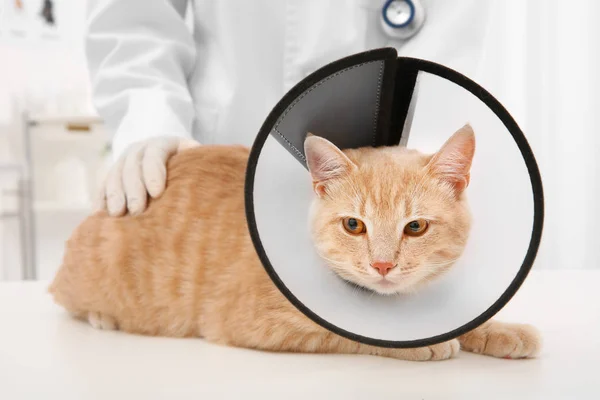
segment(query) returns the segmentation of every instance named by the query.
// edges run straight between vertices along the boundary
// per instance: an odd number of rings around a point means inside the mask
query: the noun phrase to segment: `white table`
[[[531,322],[540,328],[545,338],[545,348],[540,358],[535,360],[506,360],[461,353],[457,359],[440,362],[416,363],[367,356],[275,354],[217,346],[198,339],[176,339],[144,337],[115,332],[98,331],[83,323],[70,319],[46,294],[45,283],[0,283],[0,399],[137,399],[170,398],[215,399],[223,398],[290,399],[322,398],[361,399],[373,398],[422,399],[596,399],[600,398],[600,271],[534,271],[522,289],[500,315],[507,320]]]

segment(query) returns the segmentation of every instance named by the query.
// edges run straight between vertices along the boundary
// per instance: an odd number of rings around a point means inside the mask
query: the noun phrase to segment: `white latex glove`
[[[191,139],[185,139],[178,137],[155,137],[131,145],[110,169],[103,185],[100,190],[99,201],[97,205],[97,209],[106,209],[111,216],[120,216],[128,212],[133,215],[143,212],[146,208],[148,195],[154,198],[159,197],[165,190],[167,175],[166,165],[169,158],[182,150],[199,146],[199,143]]]

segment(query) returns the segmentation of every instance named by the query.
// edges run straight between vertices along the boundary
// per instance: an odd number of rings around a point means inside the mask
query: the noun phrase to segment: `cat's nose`
[[[377,270],[380,275],[385,276],[389,273],[389,271],[395,267],[395,266],[396,265],[391,262],[383,261],[385,262],[379,261],[371,264],[372,267]]]

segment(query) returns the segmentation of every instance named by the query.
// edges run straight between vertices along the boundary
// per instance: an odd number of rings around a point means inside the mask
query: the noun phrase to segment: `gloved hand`
[[[110,169],[100,191],[97,209],[106,209],[111,216],[120,216],[128,212],[133,215],[143,212],[146,208],[148,195],[154,198],[159,197],[165,190],[167,175],[166,164],[170,157],[180,151],[201,145],[192,139],[185,139],[177,137],[156,137],[132,144]]]

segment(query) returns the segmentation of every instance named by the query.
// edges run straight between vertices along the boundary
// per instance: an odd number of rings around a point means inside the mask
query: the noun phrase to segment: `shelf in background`
[[[30,115],[28,118],[29,123],[33,125],[46,124],[101,124],[102,120],[99,116],[87,115],[58,115],[54,116],[34,115]]]
[[[94,132],[93,130],[87,131],[80,131],[72,130],[74,131],[59,130],[61,131],[51,132],[46,131],[42,132],[35,132],[36,138],[38,138],[47,141],[53,141],[57,142],[61,141],[66,142],[64,141],[70,142],[85,141],[89,142],[92,141],[102,143],[108,143],[109,141],[107,136],[101,132]]]

